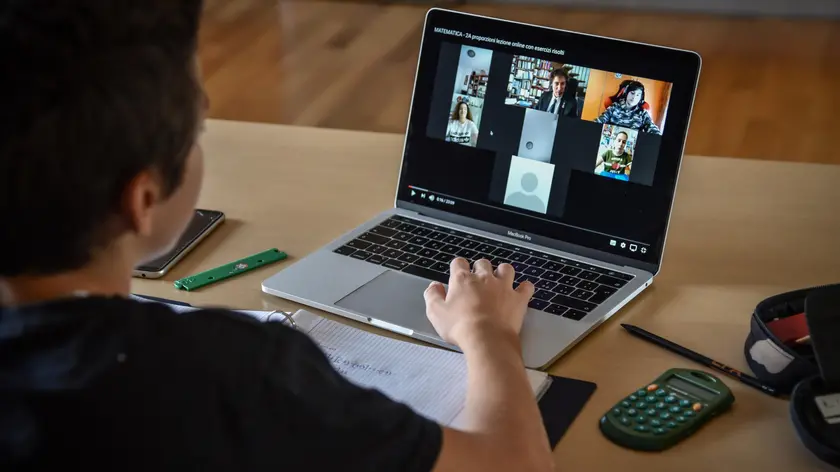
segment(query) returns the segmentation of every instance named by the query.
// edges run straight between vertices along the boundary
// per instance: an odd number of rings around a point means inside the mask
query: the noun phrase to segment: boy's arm
[[[466,357],[468,368],[467,425],[462,431],[444,427],[442,448],[434,472],[457,471],[547,471],[553,468],[551,452],[534,395],[527,380],[521,354],[519,334],[533,287],[530,283],[523,283],[515,291],[512,287],[515,270],[509,265],[503,264],[495,272],[487,260],[475,262],[475,271],[471,274],[468,262],[458,258],[453,263],[448,294],[440,284],[432,284],[426,292],[427,312],[432,323],[444,338],[459,345]]]

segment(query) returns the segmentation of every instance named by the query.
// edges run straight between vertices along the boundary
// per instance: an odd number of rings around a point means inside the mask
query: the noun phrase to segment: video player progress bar
[[[635,243],[641,246],[650,248],[650,244],[621,237],[565,223],[533,215],[528,215],[512,210],[491,205],[485,203],[462,198],[438,192],[433,192],[429,190],[409,185],[408,187],[413,190],[428,193],[437,196],[447,197],[456,201],[462,201],[512,213],[517,215],[530,217],[551,223],[565,226],[600,235],[611,238],[614,238],[629,243]]]

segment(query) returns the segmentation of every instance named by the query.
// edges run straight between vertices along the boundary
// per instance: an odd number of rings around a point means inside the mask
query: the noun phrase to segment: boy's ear
[[[136,175],[124,189],[121,209],[124,217],[130,226],[131,230],[141,236],[149,236],[153,230],[154,213],[156,205],[163,195],[160,177],[154,172],[150,170],[144,170]]]

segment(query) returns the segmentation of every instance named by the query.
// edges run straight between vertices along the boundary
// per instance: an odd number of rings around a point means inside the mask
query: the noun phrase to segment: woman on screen
[[[645,89],[643,84],[637,81],[624,81],[621,85],[617,93],[610,98],[612,103],[594,122],[601,123],[606,123],[654,134],[661,135],[661,131],[653,121],[648,109],[649,107],[645,101]]]
[[[469,106],[465,101],[461,101],[456,104],[447,126],[445,141],[452,142],[474,147],[476,144],[478,136],[478,128],[473,119]]]

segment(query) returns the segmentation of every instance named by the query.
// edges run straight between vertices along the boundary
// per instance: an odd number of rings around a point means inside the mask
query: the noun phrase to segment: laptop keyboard
[[[530,308],[576,320],[581,319],[630,281],[633,276],[506,243],[399,216],[394,216],[333,252],[442,283],[448,283],[450,261],[458,256],[473,262],[483,258],[489,260],[494,267],[504,263],[512,264],[517,274],[515,286],[526,280],[533,282],[536,290],[529,304]]]

